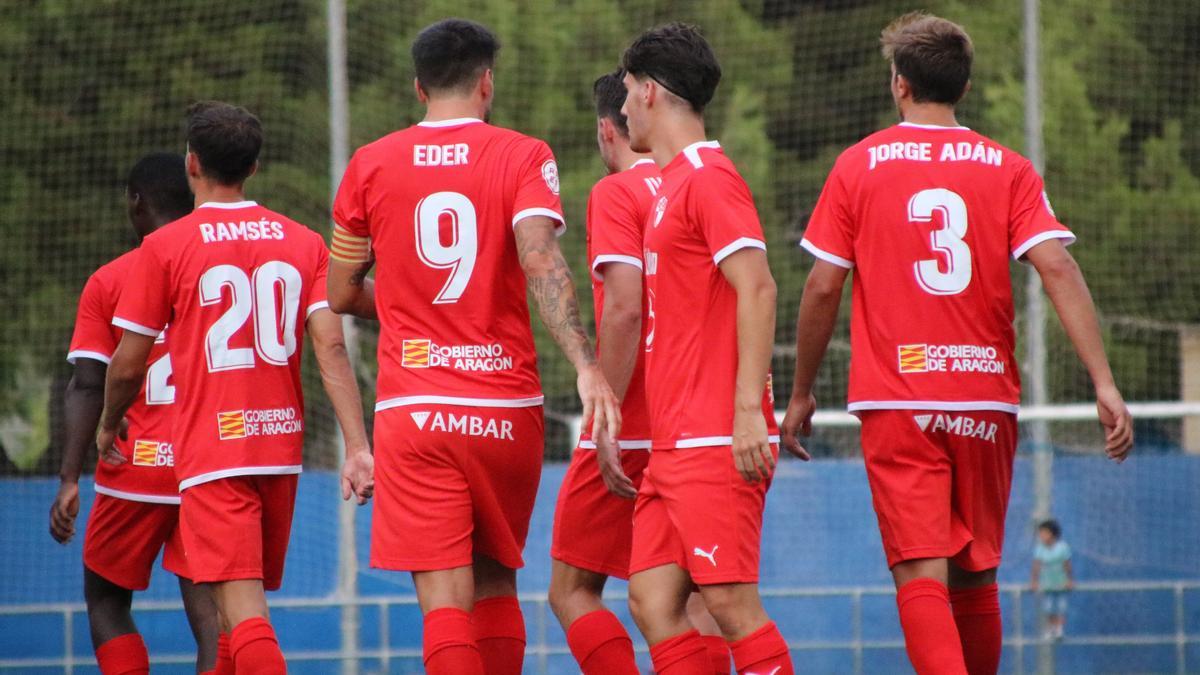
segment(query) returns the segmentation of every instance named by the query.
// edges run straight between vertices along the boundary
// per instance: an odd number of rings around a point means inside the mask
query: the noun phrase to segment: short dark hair
[[[1055,539],[1061,538],[1062,532],[1061,525],[1055,519],[1048,519],[1041,522],[1037,528],[1049,531]]]
[[[494,66],[495,58],[500,46],[498,39],[489,29],[478,23],[463,19],[452,18],[443,20],[426,27],[419,33],[412,46],[411,50],[417,82],[426,92],[464,89],[473,85],[483,71]]]
[[[908,81],[912,89],[913,101],[938,103],[954,105],[965,93],[970,77],[973,58],[973,43],[963,27],[948,20],[921,12],[912,12],[896,19],[881,32],[882,54],[895,65],[896,72]]]
[[[263,134],[260,120],[244,108],[217,101],[202,101],[192,105],[187,112],[187,148],[198,156],[204,175],[224,185],[234,185],[242,183],[253,171],[263,143]]]
[[[625,72],[622,68],[600,76],[593,84],[593,95],[598,118],[609,119],[623,136],[629,136],[627,117],[621,112],[627,95],[623,80]]]
[[[673,94],[687,101],[695,112],[700,113],[711,100],[721,79],[721,67],[710,45],[695,26],[678,22],[674,22],[648,30],[637,38],[624,53],[622,63],[624,69],[639,79],[652,78]]]
[[[184,157],[176,153],[156,152],[143,157],[131,168],[127,181],[126,188],[129,193],[139,195],[152,210],[174,220],[190,213],[194,205],[194,198],[187,180]]]

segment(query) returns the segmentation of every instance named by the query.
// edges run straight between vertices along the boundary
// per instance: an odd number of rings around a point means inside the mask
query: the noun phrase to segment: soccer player
[[[694,584],[727,640],[738,672],[787,674],[793,671],[786,643],[763,609],[757,586],[763,507],[778,453],[769,374],[774,331],[776,287],[768,266],[763,233],[749,188],[715,141],[707,141],[703,113],[719,82],[721,69],[710,46],[694,27],[676,23],[652,29],[637,38],[624,54],[627,115],[631,149],[652,154],[664,178],[645,229],[643,258],[649,303],[646,345],[646,385],[653,449],[635,505],[629,606],[650,647],[655,670],[662,675],[713,671],[703,641],[687,617],[686,604]]]
[[[186,171],[197,205],[194,211],[144,239],[112,322],[125,331],[108,370],[104,406],[96,440],[106,462],[122,464],[129,460],[113,443],[123,418],[145,375],[147,358],[156,337],[169,323],[168,344],[178,392],[173,438],[181,499],[180,519],[189,572],[196,583],[211,585],[224,633],[218,649],[218,672],[284,673],[286,668],[268,613],[264,590],[276,590],[281,584],[301,460],[304,420],[300,373],[302,340],[307,326],[325,386],[342,429],[347,453],[343,477],[343,497],[354,493],[362,504],[370,494],[372,461],[363,423],[359,393],[345,349],[340,318],[328,309],[324,290],[328,264],[324,241],[316,232],[244,198],[243,183],[255,172],[263,137],[259,120],[241,107],[205,101],[188,109]]]
[[[149,374],[128,413],[127,437],[115,442],[120,452],[133,460],[117,467],[100,461],[96,466],[95,500],[86,526],[84,552],[84,590],[92,641],[102,673],[149,672],[148,653],[131,614],[132,593],[147,588],[155,558],[164,549],[163,567],[178,577],[181,597],[197,646],[197,671],[209,671],[215,665],[218,633],[216,612],[209,589],[191,582],[179,530],[179,494],[174,472],[171,429],[174,397],[170,361],[163,339],[156,339],[149,355]],[[50,511],[50,532],[57,541],[66,544],[75,534],[74,522],[79,510],[78,482],[85,456],[93,442],[102,407],[105,374],[122,332],[111,323],[122,289],[136,258],[136,248],[101,267],[90,277],[81,296],[68,358],[74,367],[65,398],[66,438],[60,476],[60,488]],[[126,185],[127,213],[138,241],[165,224],[188,214],[193,207],[182,155],[155,152],[140,159],[131,170]]]
[[[1019,389],[1009,257],[1033,264],[1094,384],[1109,457],[1122,461],[1132,446],[1131,418],[1110,372],[1089,290],[1066,247],[1075,237],[1056,219],[1030,161],[957,123],[954,107],[968,90],[973,54],[972,41],[960,26],[944,19],[915,12],[899,18],[882,32],[883,55],[891,62],[891,91],[903,122],[866,138],[839,156],[814,210],[801,245],[816,257],[799,309],[795,382],[783,429],[785,446],[798,447],[794,435],[809,432],[814,405],[812,385],[836,320],[845,278],[854,269],[851,335],[853,353],[848,408],[861,418],[863,452],[887,559],[896,583],[898,608],[910,658],[918,673],[996,673],[1001,653],[1001,621],[996,582],[1017,437]]]
[[[643,330],[646,325],[642,277],[643,230],[662,180],[651,156],[630,150],[627,123],[620,111],[626,96],[621,70],[598,77],[593,88],[597,116],[597,138],[601,157],[610,174],[595,184],[589,199],[587,229],[588,253],[596,312],[598,361],[622,403],[622,433],[618,445],[602,443],[600,449],[588,433],[583,433],[560,490],[555,512],[549,602],[566,633],[572,652],[585,674],[637,673],[632,642],[618,618],[603,605],[602,592],[608,576],[628,579],[634,499],[649,457],[650,437],[643,369]],[[730,654],[724,640],[699,602],[693,603],[710,634],[704,639],[720,672],[729,673]]]
[[[524,623],[516,595],[516,580],[543,462],[543,403],[525,292],[532,294],[544,324],[576,369],[585,418],[594,417],[593,433],[619,434],[619,404],[600,369],[581,322],[569,270],[555,239],[562,227],[557,165],[546,143],[487,123],[493,97],[493,67],[499,43],[488,29],[470,21],[450,19],[425,27],[412,45],[417,98],[427,107],[424,121],[358,149],[347,169],[334,204],[335,227],[329,283],[330,304],[338,311],[381,320],[375,429],[379,494],[372,524],[371,565],[376,568],[411,572],[424,617],[424,663],[429,673],[520,673],[525,643]],[[374,282],[365,278],[375,257],[379,261]]]

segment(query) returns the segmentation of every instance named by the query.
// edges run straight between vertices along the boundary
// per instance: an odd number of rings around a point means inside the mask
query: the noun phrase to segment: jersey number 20
[[[930,248],[945,255],[946,271],[942,271],[938,258],[920,260],[914,264],[914,272],[918,283],[923,290],[933,295],[955,295],[967,289],[972,277],[972,253],[964,238],[968,228],[967,206],[961,196],[954,192],[943,188],[921,190],[913,196],[908,203],[908,220],[914,223],[927,223],[932,221],[934,212],[942,213],[943,227],[930,233]]]
[[[252,277],[236,266],[225,264],[212,267],[201,276],[199,289],[201,305],[206,306],[221,302],[226,288],[231,298],[231,306],[211,327],[206,336],[206,355],[209,372],[255,367],[255,353],[269,364],[283,366],[296,351],[296,323],[299,310],[302,279],[299,271],[288,262],[270,261],[254,270]],[[228,343],[252,317],[254,325],[255,348],[243,347],[231,348]]]

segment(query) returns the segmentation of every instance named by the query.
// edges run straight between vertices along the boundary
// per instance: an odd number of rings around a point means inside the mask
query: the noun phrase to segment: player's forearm
[[[530,237],[525,240],[520,253],[521,264],[526,274],[529,293],[533,296],[540,318],[566,357],[578,371],[596,364],[596,359],[590,340],[582,326],[578,302],[569,268],[553,236],[553,231],[548,229],[549,237]]]
[[[346,347],[339,317],[330,315],[323,321],[320,329],[312,331],[314,350],[323,385],[341,429],[347,456],[370,447],[365,428],[361,394]]]
[[[328,296],[331,310],[339,314],[350,315],[369,320],[377,320],[378,316],[375,302],[374,281],[366,276],[369,271],[369,267],[352,272],[345,280],[340,283],[331,275],[328,291]]]
[[[1096,388],[1114,386],[1114,379],[1106,356],[1095,305],[1078,265],[1068,254],[1048,264],[1040,265],[1038,270],[1047,294],[1054,306],[1062,324],[1078,355],[1088,372]]]
[[[768,273],[737,288],[738,367],[736,380],[735,409],[743,412],[761,409],[766,380],[770,369],[774,337],[777,288],[773,280]]]
[[[636,366],[638,351],[641,347],[641,327],[642,317],[640,297],[634,302],[605,295],[605,308],[598,330],[600,346],[599,365],[618,398],[623,401]]]
[[[104,404],[104,384],[102,379],[99,383],[88,384],[81,381],[74,375],[68,383],[64,399],[65,427],[65,441],[59,477],[64,482],[77,482],[81,474],[84,458],[92,446]]]
[[[105,385],[103,411],[100,417],[100,428],[111,431],[119,428],[121,421],[137,396],[145,376],[145,367],[144,360],[141,364],[129,363],[120,358],[119,351],[108,368]]]
[[[841,299],[841,288],[825,288],[812,283],[811,276],[803,294],[797,318],[796,339],[796,361],[793,385],[793,396],[806,396],[812,392],[820,365],[823,359],[835,327]]]

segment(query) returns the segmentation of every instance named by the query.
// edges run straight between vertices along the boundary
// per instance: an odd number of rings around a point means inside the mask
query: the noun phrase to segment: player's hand
[[[1105,451],[1108,457],[1120,463],[1126,459],[1133,446],[1134,438],[1132,417],[1119,391],[1113,386],[1097,388],[1097,407],[1101,424],[1105,432]]]
[[[346,458],[341,472],[342,500],[349,500],[352,496],[356,496],[358,505],[365,505],[373,495],[374,487],[374,460],[369,448],[351,452]]]
[[[111,465],[118,466],[128,461],[115,446],[115,441],[118,437],[122,440],[127,440],[129,424],[127,419],[123,418],[116,430],[105,429],[102,425],[97,432],[96,443],[101,461]]]
[[[603,432],[613,439],[619,438],[621,425],[620,403],[598,366],[590,365],[579,371],[577,382],[578,391],[583,405],[583,423],[591,425],[591,438],[600,438]]]
[[[732,452],[736,468],[746,481],[753,483],[769,479],[775,467],[776,459],[769,442],[766,422],[761,409],[739,409],[735,411],[733,434]]]
[[[79,511],[78,482],[64,480],[61,484],[55,499],[50,509],[50,534],[59,544],[68,544],[75,534],[75,520]]]
[[[812,419],[816,406],[815,397],[811,393],[799,396],[794,394],[789,402],[785,416],[780,429],[781,435],[781,444],[788,452],[806,462],[811,459],[811,455],[800,443],[797,436],[809,437],[812,430]]]
[[[594,437],[596,448],[596,457],[601,476],[606,486],[611,493],[621,498],[632,499],[636,497],[637,492],[632,481],[625,473],[621,462],[619,442],[602,433],[600,437]]]

